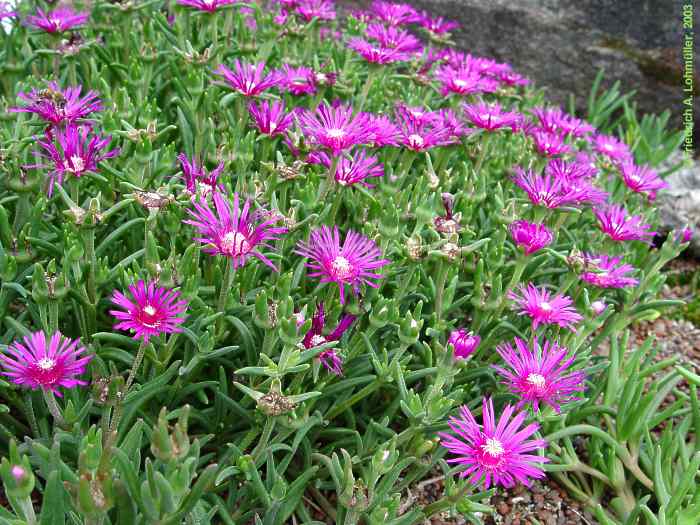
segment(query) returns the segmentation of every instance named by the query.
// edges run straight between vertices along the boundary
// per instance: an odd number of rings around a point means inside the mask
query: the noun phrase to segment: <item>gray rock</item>
[[[669,185],[668,189],[659,192],[657,199],[657,205],[659,209],[662,226],[665,230],[676,230],[689,226],[693,231],[693,236],[689,249],[690,253],[696,257],[700,257],[700,163],[685,157],[685,163],[683,167],[665,179]],[[668,159],[661,167],[660,172],[666,167],[673,166],[684,160],[684,154],[679,151]]]

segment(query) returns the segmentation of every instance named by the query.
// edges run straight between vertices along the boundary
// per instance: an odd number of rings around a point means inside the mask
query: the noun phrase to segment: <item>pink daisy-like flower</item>
[[[506,127],[512,128],[522,117],[521,113],[513,112],[507,112],[503,110],[500,104],[496,103],[492,104],[481,103],[464,105],[463,108],[469,121],[475,126],[488,131],[494,131]]]
[[[420,18],[418,21],[419,25],[425,29],[434,36],[441,37],[447,36],[452,31],[459,28],[459,24],[455,21],[445,19],[442,17],[432,17],[427,11],[422,11],[419,16]]]
[[[300,95],[315,94],[317,90],[316,75],[312,69],[304,66],[297,67],[293,67],[285,64],[278,72],[279,78],[279,84],[282,89],[295,95]]]
[[[592,143],[595,151],[607,157],[614,162],[623,162],[623,161],[632,159],[632,154],[627,144],[612,136],[601,134],[593,136]]]
[[[399,123],[399,143],[410,150],[417,152],[421,152],[437,146],[452,145],[455,141],[453,137],[451,128],[447,127],[439,114],[433,114],[430,112],[421,113],[418,117],[409,108],[399,106],[396,113]],[[426,117],[430,113],[430,118]]]
[[[311,329],[306,333],[302,343],[306,349],[310,349],[332,341],[338,341],[342,336],[350,327],[356,318],[354,315],[347,314],[342,317],[337,326],[330,334],[323,335],[325,324],[325,318],[324,303],[319,303],[316,314],[313,316]],[[318,357],[320,361],[327,370],[338,376],[342,376],[342,359],[338,354],[334,348],[329,348],[320,353]]]
[[[367,115],[362,113],[354,116],[352,107],[345,105],[331,106],[323,103],[318,106],[315,112],[305,111],[300,111],[296,114],[299,125],[308,142],[329,149],[335,157],[342,152],[356,145],[364,143],[367,139],[368,131]]]
[[[201,11],[205,11],[211,13],[215,12],[220,8],[226,5],[236,4],[239,0],[178,0],[178,4],[184,6],[191,7],[197,9]]]
[[[567,114],[559,108],[534,108],[533,112],[539,121],[540,127],[547,132],[573,136],[574,137],[581,137],[594,131],[594,127],[582,120]]]
[[[17,96],[28,103],[25,107],[10,108],[10,112],[18,112],[33,113],[49,123],[56,125],[63,123],[73,123],[79,119],[83,119],[92,113],[103,109],[98,93],[91,90],[81,97],[82,86],[70,87],[62,90],[55,81],[50,81],[46,89],[37,90],[33,89],[28,93],[19,92]]]
[[[591,179],[596,177],[598,172],[597,168],[589,164],[578,160],[572,161],[567,161],[557,158],[548,161],[545,170],[549,174],[556,178],[571,181],[583,179]]]
[[[307,23],[315,19],[330,21],[336,19],[336,13],[333,1],[329,0],[299,0],[295,11]]]
[[[222,64],[213,72],[217,75],[222,76],[227,86],[247,97],[257,96],[264,92],[270,88],[278,85],[280,81],[279,75],[274,72],[267,75],[264,74],[265,64],[261,62],[256,64],[243,64],[237,59],[234,64],[234,71]]]
[[[52,34],[65,32],[84,24],[89,18],[89,13],[82,12],[78,12],[69,7],[60,7],[51,12],[45,12],[39,7],[36,15],[27,16],[26,21],[27,24],[36,28]]]
[[[367,143],[375,147],[394,146],[398,145],[400,135],[400,131],[397,125],[392,121],[390,117],[383,115],[367,114]]]
[[[636,164],[630,159],[621,162],[619,167],[622,178],[626,185],[634,192],[646,195],[650,201],[655,200],[657,191],[668,187],[667,183],[659,177],[656,171],[647,166],[640,166]]]
[[[18,385],[35,390],[44,389],[52,392],[60,397],[62,395],[58,388],[73,388],[88,383],[76,378],[83,373],[93,356],[84,354],[88,351],[81,345],[79,340],[72,340],[57,332],[50,336],[41,331],[37,331],[23,338],[23,342],[16,341],[9,345],[5,351],[0,353],[0,363],[4,370],[2,374]]]
[[[454,357],[458,359],[465,359],[473,353],[480,344],[481,338],[472,332],[462,328],[451,331],[447,343],[448,345],[452,345],[454,353]]]
[[[446,96],[451,94],[464,95],[468,95],[476,93],[492,93],[498,90],[498,82],[490,78],[486,77],[481,73],[470,67],[462,66],[458,68],[448,65],[441,67],[436,73],[435,77],[441,84],[441,95]]]
[[[578,399],[574,393],[584,391],[585,372],[581,371],[568,371],[574,360],[574,354],[567,358],[568,350],[546,340],[542,347],[537,341],[532,349],[527,342],[515,337],[516,351],[509,342],[499,346],[496,350],[510,369],[499,366],[492,366],[504,379],[503,383],[509,387],[512,393],[521,398],[515,408],[519,408],[531,402],[534,410],[539,412],[539,404],[543,403],[550,406],[559,414],[560,405]]]
[[[388,48],[372,42],[370,42],[358,37],[349,38],[348,47],[357,53],[368,62],[375,64],[383,65],[395,62],[403,61],[407,61],[411,59],[411,55],[393,48]]]
[[[574,302],[567,296],[560,294],[553,295],[543,287],[538,289],[533,283],[529,283],[527,287],[519,286],[519,294],[514,291],[508,292],[508,298],[516,303],[520,308],[520,314],[531,318],[533,331],[537,329],[540,324],[556,324],[561,327],[574,331],[573,325],[584,318],[570,305]]]
[[[54,184],[62,184],[66,175],[71,175],[78,178],[89,172],[96,172],[98,163],[106,159],[118,155],[120,151],[118,148],[106,151],[111,141],[111,137],[102,137],[98,135],[90,135],[91,129],[86,126],[69,125],[65,128],[45,131],[45,140],[37,140],[37,144],[45,151],[41,155],[51,161],[50,165],[39,164],[26,166],[30,168],[52,168],[49,177],[48,195],[52,196]]]
[[[344,241],[341,246],[340,234],[337,226],[332,230],[325,225],[312,232],[308,243],[300,241],[295,252],[303,257],[307,257],[313,261],[305,265],[313,271],[308,275],[312,277],[321,277],[321,283],[334,282],[338,284],[341,304],[345,304],[345,284],[350,285],[355,295],[359,294],[360,284],[366,284],[375,288],[379,286],[371,279],[381,279],[382,275],[375,273],[377,269],[389,264],[389,260],[379,258],[383,255],[374,242],[358,233],[351,230],[347,233]]]
[[[526,171],[519,167],[515,167],[514,183],[526,192],[532,204],[546,207],[552,209],[562,206],[577,204],[579,197],[578,193],[571,188],[570,184],[566,180],[552,177],[551,174],[540,175],[531,170]]]
[[[497,79],[503,84],[510,87],[521,86],[525,86],[530,84],[530,80],[523,76],[515,72],[511,71],[505,71],[497,74]]]
[[[350,157],[342,156],[339,159],[336,167],[335,178],[336,183],[342,186],[351,186],[355,184],[360,184],[371,189],[374,185],[367,183],[366,179],[374,177],[380,177],[384,175],[384,171],[383,164],[379,163],[377,157],[373,156],[368,156],[365,150],[359,150]],[[310,156],[309,161],[314,163],[317,162],[330,169],[332,165],[331,158],[324,152],[313,152]]]
[[[683,244],[688,243],[692,240],[693,236],[693,231],[690,227],[686,227],[676,233],[676,237],[675,238],[677,243]]]
[[[541,479],[546,476],[538,464],[549,462],[548,458],[529,453],[547,447],[547,441],[540,439],[527,440],[540,428],[536,422],[521,428],[528,415],[524,410],[513,417],[514,407],[507,404],[497,422],[494,412],[492,399],[484,398],[482,408],[483,426],[478,424],[466,404],[460,408],[461,417],[451,417],[447,423],[455,435],[447,433],[439,433],[442,446],[457,456],[446,461],[450,463],[458,463],[465,467],[459,476],[463,478],[468,476],[469,483],[477,485],[483,480],[485,488],[489,488],[492,484],[510,488],[519,482],[526,486],[531,486],[531,479]]]
[[[375,0],[372,4],[370,9],[374,17],[392,26],[396,26],[409,24],[419,22],[421,18],[417,11],[409,5],[405,4],[397,4],[379,0]]]
[[[650,231],[651,225],[644,222],[643,216],[629,216],[623,206],[619,205],[611,205],[604,208],[594,209],[593,212],[598,221],[601,231],[610,237],[613,241],[620,241],[639,240],[650,243],[656,233],[655,231]]]
[[[204,252],[214,255],[221,255],[230,258],[234,269],[242,267],[251,256],[255,257],[271,268],[276,271],[278,270],[269,259],[260,252],[260,247],[272,248],[267,242],[279,239],[279,236],[287,231],[285,228],[272,226],[279,221],[279,216],[272,216],[261,222],[257,222],[255,215],[251,216],[250,211],[251,202],[247,199],[241,211],[239,195],[235,192],[232,205],[220,192],[214,192],[213,197],[214,211],[210,208],[209,203],[203,199],[193,203],[194,209],[187,210],[192,219],[183,222],[195,226],[200,236],[194,239],[205,245]]]
[[[637,285],[639,281],[627,275],[635,271],[634,266],[627,264],[621,264],[623,258],[619,257],[610,257],[606,255],[598,255],[584,254],[584,270],[580,276],[583,281],[600,288],[623,288]]]
[[[193,195],[198,194],[205,197],[214,192],[219,191],[224,191],[224,186],[217,182],[224,168],[224,163],[222,162],[214,169],[207,173],[206,168],[195,159],[189,160],[185,153],[180,153],[177,158],[181,165],[182,175],[187,191]]]
[[[514,242],[516,245],[523,249],[525,255],[529,255],[551,244],[553,240],[553,235],[546,225],[542,224],[531,223],[525,220],[519,220],[512,222],[509,228]]]
[[[271,102],[264,100],[259,105],[253,102],[249,106],[249,112],[256,126],[261,133],[272,137],[278,135],[284,134],[294,121],[294,112],[286,113],[284,103],[279,101],[273,101]]]
[[[112,310],[108,312],[119,321],[113,328],[133,332],[133,337],[147,343],[150,338],[161,334],[183,332],[180,326],[184,321],[187,315],[183,315],[187,308],[187,301],[179,300],[180,292],[157,286],[156,282],[151,282],[147,284],[141,279],[139,282],[128,287],[129,297],[117,290],[114,291],[111,299],[113,304],[124,309],[122,310]]]
[[[560,181],[569,190],[572,203],[577,204],[602,204],[608,201],[609,194],[594,185],[589,181],[596,176],[597,170],[592,169],[589,165],[576,162],[567,162],[560,159],[551,159],[548,163],[545,169],[545,173]]]
[[[407,31],[391,26],[387,26],[383,24],[375,23],[369,25],[365,33],[368,38],[378,41],[384,47],[403,53],[413,53],[420,52],[423,47],[421,43],[417,38]]]
[[[529,134],[533,141],[536,150],[542,155],[547,157],[551,157],[572,151],[569,145],[565,143],[564,136],[554,132],[550,132],[542,129],[537,129],[530,132]]]

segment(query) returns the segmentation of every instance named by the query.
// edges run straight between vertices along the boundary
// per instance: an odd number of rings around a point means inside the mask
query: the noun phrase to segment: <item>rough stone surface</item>
[[[696,257],[700,257],[700,164],[696,161],[689,164],[686,160],[686,165],[682,168],[666,178],[669,188],[659,193],[657,202],[663,227],[667,230],[677,230],[688,226],[693,229],[693,235],[689,249],[690,253]],[[682,160],[682,155],[680,152],[667,160],[666,165],[670,166],[676,164]]]

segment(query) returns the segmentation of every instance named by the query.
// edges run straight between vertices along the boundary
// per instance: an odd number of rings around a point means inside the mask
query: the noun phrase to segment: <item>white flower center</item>
[[[545,377],[540,374],[535,373],[531,373],[527,376],[526,380],[528,383],[540,389],[544,387],[546,383]]]
[[[352,276],[352,267],[349,261],[344,257],[339,255],[332,261],[331,267],[336,276],[342,279],[346,279]]]
[[[410,145],[414,146],[415,147],[421,147],[425,144],[424,138],[417,134],[413,134],[408,137],[408,138]]]
[[[60,29],[62,26],[62,20],[57,18],[50,18],[49,21],[56,29]]]
[[[337,128],[330,128],[327,132],[328,136],[334,139],[338,139],[343,138],[346,134],[346,133],[343,129]]]
[[[607,143],[602,146],[602,148],[605,150],[611,152],[615,149],[613,145],[609,143]]]
[[[245,84],[245,89],[248,93],[249,92],[253,91],[255,84],[253,81],[249,80],[247,80]]]
[[[545,312],[550,312],[552,311],[552,307],[548,302],[544,301],[541,303],[540,304],[540,309]]]
[[[312,347],[315,347],[323,344],[326,342],[326,338],[321,335],[315,335],[311,338],[310,342]]]
[[[224,253],[228,255],[235,256],[243,255],[249,252],[251,248],[251,245],[243,234],[237,231],[231,231],[224,235],[221,241],[221,248]]]
[[[271,135],[275,130],[277,127],[277,123],[273,122],[270,122],[269,127],[269,131]]]
[[[156,309],[151,305],[149,304],[143,308],[144,314],[145,312],[148,316],[152,316],[156,314]]]
[[[457,79],[453,81],[454,85],[460,88],[463,88],[467,86],[467,82],[461,79]]]
[[[74,155],[69,158],[70,166],[65,170],[75,174],[84,171],[85,167],[85,163],[83,158],[77,155]]]
[[[492,438],[487,438],[486,443],[481,446],[483,452],[495,458],[500,456],[504,453],[504,449],[502,443],[498,439]]]
[[[44,358],[43,358],[37,362],[37,366],[41,369],[47,371],[53,369],[55,365],[56,364],[54,360],[47,357],[46,357]]]

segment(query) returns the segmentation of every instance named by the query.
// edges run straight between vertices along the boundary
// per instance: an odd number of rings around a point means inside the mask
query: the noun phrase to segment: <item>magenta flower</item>
[[[278,135],[284,134],[294,121],[294,112],[286,113],[284,103],[279,101],[273,101],[271,102],[264,100],[259,105],[253,102],[249,104],[249,112],[256,126],[261,133],[272,137]]]
[[[396,49],[385,47],[375,43],[369,42],[361,38],[355,37],[349,39],[348,43],[348,47],[359,54],[363,58],[370,63],[382,65],[400,61],[405,61],[410,60],[411,55]]]
[[[324,303],[319,303],[316,314],[313,316],[311,329],[306,333],[302,343],[306,349],[310,349],[332,341],[338,341],[349,328],[357,317],[349,314],[344,315],[335,329],[329,334],[323,335],[325,324],[325,318]],[[321,352],[318,357],[320,361],[327,370],[338,376],[342,376],[342,359],[332,347]]]
[[[395,26],[404,25],[419,22],[421,18],[417,11],[409,5],[405,4],[397,4],[379,0],[375,0],[371,6],[371,13],[378,19],[390,25]]]
[[[374,185],[367,183],[366,179],[374,177],[380,177],[384,175],[384,171],[383,164],[379,163],[376,156],[368,156],[365,150],[359,150],[350,157],[346,156],[341,156],[338,161],[335,173],[335,180],[338,185],[343,186],[351,186],[355,184],[360,184],[371,189]],[[332,159],[324,152],[312,152],[309,159],[310,162],[317,162],[330,169],[332,166]]]
[[[379,259],[382,255],[375,243],[360,234],[349,230],[341,247],[340,233],[336,225],[333,230],[324,225],[319,229],[312,232],[308,243],[300,241],[295,252],[303,257],[307,257],[313,261],[305,265],[312,270],[311,277],[321,277],[321,282],[336,282],[339,288],[341,305],[345,303],[345,293],[344,288],[346,284],[351,286],[354,294],[358,296],[361,283],[374,287],[379,287],[372,279],[382,279],[381,275],[373,272],[391,262],[386,259]]]
[[[529,134],[533,141],[536,149],[542,156],[551,157],[572,151],[571,150],[570,146],[565,143],[564,137],[558,133],[550,132],[541,129],[537,129],[530,132]]]
[[[187,191],[193,195],[198,194],[205,197],[214,192],[219,191],[224,191],[224,186],[217,182],[224,168],[224,163],[220,162],[214,170],[207,172],[206,168],[194,158],[190,161],[184,153],[180,153],[177,157],[181,165],[182,175]]]
[[[18,97],[29,103],[23,107],[11,108],[10,112],[18,112],[33,113],[55,126],[64,123],[73,123],[79,119],[85,118],[92,113],[103,109],[98,93],[91,90],[81,97],[82,86],[69,87],[62,91],[56,82],[50,81],[46,89],[39,90],[33,89],[28,94],[23,92],[18,93]]]
[[[544,175],[539,175],[531,170],[524,171],[521,167],[516,167],[513,179],[514,183],[526,192],[532,204],[552,209],[562,206],[572,205],[579,202],[579,193],[573,189],[566,179],[554,178],[549,172]]]
[[[676,242],[683,244],[688,243],[692,240],[693,236],[693,231],[690,227],[686,227],[676,233]]]
[[[455,143],[451,127],[446,126],[440,115],[429,112],[420,113],[418,117],[410,108],[399,106],[396,113],[399,123],[399,143],[410,150],[417,152],[421,152],[437,146],[443,146]]]
[[[594,131],[594,127],[582,120],[567,114],[559,108],[550,109],[544,108],[534,108],[533,112],[539,121],[541,128],[547,132],[577,137],[581,137]]]
[[[220,8],[226,5],[236,4],[239,0],[178,0],[178,4],[184,6],[191,7],[197,9],[201,11],[205,11],[211,13],[215,12]]]
[[[454,353],[454,357],[458,359],[465,359],[473,353],[480,344],[481,338],[472,332],[462,328],[451,331],[447,343],[448,345],[452,345]]]
[[[533,283],[529,283],[527,287],[519,286],[519,294],[514,291],[510,291],[507,296],[511,300],[515,301],[520,308],[519,314],[531,317],[533,332],[537,329],[540,324],[556,324],[561,327],[575,331],[573,325],[581,320],[582,316],[571,306],[573,302],[570,297],[560,294],[553,295],[543,287],[538,289]]]
[[[0,353],[0,364],[4,369],[2,374],[10,379],[12,383],[34,390],[41,388],[52,392],[60,397],[62,395],[58,388],[71,388],[88,384],[84,381],[76,378],[83,373],[93,356],[84,354],[88,351],[81,345],[79,340],[71,340],[57,331],[50,336],[41,331],[37,331],[23,338],[23,342],[16,341],[9,345],[5,351]]]
[[[466,95],[477,93],[492,93],[498,90],[498,82],[469,67],[462,66],[458,68],[448,65],[441,67],[436,73],[435,77],[441,84],[441,95],[446,96],[451,94]]]
[[[591,303],[591,309],[594,313],[597,316],[601,315],[607,309],[608,305],[602,300],[596,300]]]
[[[421,51],[423,46],[417,38],[407,31],[392,26],[388,26],[378,23],[374,23],[369,25],[365,33],[368,38],[378,41],[382,46],[402,53],[412,54]]]
[[[447,423],[455,435],[439,432],[443,447],[457,456],[446,461],[450,463],[457,463],[466,467],[459,475],[463,478],[469,476],[468,481],[477,486],[483,478],[485,488],[489,488],[492,484],[510,488],[519,482],[526,486],[532,485],[530,478],[541,479],[546,476],[538,464],[548,462],[548,458],[529,453],[548,446],[545,440],[538,439],[528,440],[539,428],[538,423],[532,423],[521,429],[527,415],[525,411],[517,413],[513,418],[514,409],[510,404],[505,407],[498,421],[495,417],[492,399],[484,398],[482,407],[483,426],[478,424],[466,404],[460,408],[461,417],[451,417]]]
[[[255,214],[251,217],[250,210],[251,201],[246,200],[241,211],[238,193],[234,193],[233,205],[218,192],[214,192],[213,197],[214,210],[211,209],[207,201],[203,199],[193,203],[194,210],[190,209],[187,213],[193,218],[184,222],[193,226],[198,230],[200,236],[194,239],[205,245],[204,252],[214,255],[221,255],[230,258],[234,269],[242,267],[252,255],[277,272],[277,269],[269,259],[260,252],[259,247],[271,248],[267,241],[279,240],[279,236],[287,231],[284,227],[272,227],[279,220],[279,216],[272,216],[258,223]]]
[[[546,340],[542,348],[537,341],[531,349],[527,342],[515,337],[516,351],[509,342],[504,344],[495,349],[510,369],[499,366],[492,366],[504,379],[503,383],[520,399],[516,407],[518,409],[531,402],[534,410],[539,412],[539,403],[548,404],[559,414],[560,405],[578,399],[574,393],[584,391],[585,372],[581,371],[568,371],[574,360],[574,354],[567,358],[568,350]]]
[[[13,6],[8,3],[4,2],[0,2],[0,21],[6,18],[17,18],[17,12],[13,11]]]
[[[480,103],[462,106],[468,119],[473,125],[478,127],[487,131],[494,131],[506,127],[511,127],[521,120],[522,115],[516,112],[505,112],[498,103],[488,104],[481,102]]]
[[[521,86],[525,86],[530,84],[530,80],[515,72],[511,71],[503,71],[497,75],[497,79],[503,84],[510,87]]]
[[[596,177],[598,170],[589,163],[584,162],[577,160],[570,162],[558,158],[549,160],[545,168],[546,172],[556,178],[568,181],[573,181],[583,179],[590,179]],[[582,160],[584,158],[578,157]]]
[[[309,142],[318,146],[329,149],[335,157],[342,152],[356,145],[364,143],[368,137],[368,119],[365,113],[353,116],[353,109],[349,106],[344,105],[332,106],[322,103],[318,107],[314,113],[308,111],[298,111],[297,117],[300,128]]]
[[[299,0],[295,11],[305,22],[310,22],[315,18],[322,20],[333,20],[336,18],[336,14],[334,4],[331,0]]]
[[[366,126],[367,136],[367,143],[375,147],[392,146],[398,145],[400,135],[400,131],[397,125],[387,115],[378,115],[366,113],[367,122]]]
[[[614,137],[602,134],[593,136],[592,143],[595,151],[607,157],[611,160],[617,162],[621,162],[627,160],[631,160],[632,154],[628,146],[628,145]]]
[[[606,255],[594,255],[586,254],[584,258],[585,263],[584,270],[580,276],[583,281],[601,288],[623,288],[637,285],[639,281],[627,275],[635,270],[634,266],[627,264],[621,264],[622,257],[609,257]]]
[[[577,204],[582,204],[586,203],[595,204],[602,204],[608,201],[609,194],[595,186],[589,181],[596,176],[597,170],[590,167],[590,165],[577,162],[569,162],[559,159],[551,159],[548,163],[545,169],[545,173],[553,178],[562,182],[563,186],[568,188],[572,203]]]
[[[75,11],[69,7],[60,7],[48,13],[38,7],[36,15],[27,16],[26,21],[27,24],[48,33],[60,33],[68,31],[87,22],[89,18],[89,13]]]
[[[637,165],[630,159],[621,162],[619,167],[621,175],[626,185],[634,192],[646,195],[650,201],[655,200],[657,191],[668,187],[667,183],[659,177],[656,171],[647,166],[641,166]]]
[[[111,299],[113,304],[124,309],[122,310],[112,310],[108,312],[119,321],[113,328],[133,332],[133,338],[148,343],[150,337],[157,336],[161,334],[182,332],[181,325],[186,317],[187,301],[179,300],[180,292],[160,287],[154,282],[145,283],[142,279],[139,282],[128,287],[130,298],[117,290],[114,291]]]
[[[54,184],[62,184],[65,177],[69,174],[78,178],[89,172],[96,172],[98,163],[106,159],[111,158],[119,154],[119,148],[106,151],[111,141],[111,137],[102,137],[98,135],[90,136],[91,129],[86,126],[69,125],[64,129],[46,130],[45,135],[45,140],[37,140],[37,144],[43,148],[44,152],[39,154],[51,161],[49,165],[39,164],[26,166],[30,168],[50,168],[48,194],[52,196]]]
[[[418,21],[419,25],[435,36],[445,36],[455,29],[459,28],[459,24],[455,21],[447,20],[442,17],[433,17],[425,11],[422,11],[419,16],[420,19]]]
[[[609,236],[612,240],[617,241],[639,240],[650,243],[656,233],[655,231],[650,231],[651,225],[643,222],[644,218],[641,216],[628,216],[624,207],[619,205],[611,205],[604,208],[594,209],[593,212],[597,219],[602,232]]]
[[[533,223],[523,220],[518,220],[511,223],[509,228],[514,242],[516,245],[523,249],[525,255],[529,255],[551,244],[553,240],[553,235],[546,225]]]
[[[291,93],[294,95],[300,95],[315,94],[317,90],[316,74],[312,69],[305,67],[293,67],[285,64],[278,72],[280,86],[283,90]]]
[[[264,76],[265,63],[249,64],[244,64],[236,59],[233,71],[224,65],[219,65],[214,72],[217,75],[222,76],[228,87],[242,94],[247,97],[257,96],[269,89],[279,84],[280,80],[279,75],[274,72]]]

